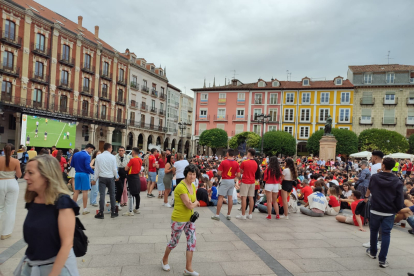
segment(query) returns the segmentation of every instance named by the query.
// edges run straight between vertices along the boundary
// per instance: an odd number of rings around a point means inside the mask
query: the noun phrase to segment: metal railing
[[[70,56],[63,54],[61,54],[60,57],[59,62],[66,65],[70,67],[73,67],[75,63],[75,59],[74,58],[70,58]]]
[[[396,125],[397,123],[397,118],[391,117],[383,117],[382,120],[382,125]]]
[[[161,93],[159,96],[161,100],[165,100],[166,98],[166,94],[165,93]]]
[[[369,97],[362,97],[360,100],[360,105],[374,105],[375,103],[375,98]]]
[[[214,119],[212,120],[217,121],[227,121],[228,119],[228,115],[214,115]]]
[[[117,104],[124,105],[126,104],[125,99],[122,97],[118,97],[116,101]]]
[[[22,37],[18,36],[14,33],[12,33],[8,31],[2,31],[1,34],[1,41],[10,45],[12,45],[20,48],[22,44]]]
[[[161,109],[159,111],[159,115],[164,116],[165,114],[165,110]]]
[[[139,90],[139,84],[136,82],[131,82],[130,85],[131,88],[137,90]]]
[[[141,86],[141,91],[144,93],[149,94],[149,87],[147,86]]]
[[[142,102],[140,108],[141,110],[148,111],[148,105],[144,102]]]
[[[118,84],[124,86],[126,86],[126,83],[125,78],[121,79],[118,78],[117,83]]]
[[[100,70],[100,77],[107,80],[112,81],[112,73],[110,73],[106,71]]]
[[[73,82],[69,82],[68,80],[60,80],[58,87],[60,89],[68,91],[73,91]]]
[[[138,103],[136,101],[132,100],[130,101],[130,105],[129,105],[131,109],[138,109]]]
[[[95,94],[94,93],[94,88],[92,88],[89,86],[83,86],[82,89],[81,93],[91,95]]]
[[[50,58],[51,54],[51,49],[46,46],[47,45],[42,44],[32,43],[32,52],[38,55],[40,55],[47,58]]]
[[[383,105],[397,105],[398,103],[398,97],[394,97],[396,98],[392,101],[393,100],[386,100],[384,96],[383,101]]]
[[[352,115],[348,115],[350,116],[339,116],[338,115],[336,123],[343,123],[348,124],[352,123]],[[342,119],[340,118],[342,117]]]
[[[158,91],[154,89],[152,89],[151,92],[151,96],[156,97],[158,97]]]
[[[198,115],[200,116],[196,116],[196,120],[199,121],[210,121],[210,115],[202,116]]]
[[[372,117],[371,116],[369,120],[363,120],[362,117],[359,117],[359,124],[362,125],[373,125],[373,122],[374,118]]]
[[[14,66],[9,66],[2,63],[0,63],[0,73],[1,73],[12,76],[19,77],[20,73],[20,67]]]
[[[232,118],[233,121],[247,121],[247,117],[249,116],[243,115],[233,115]]]
[[[91,64],[89,63],[83,62],[82,67],[81,66],[82,71],[90,74],[95,74],[95,66],[91,66]]]
[[[109,100],[108,92],[107,89],[102,89],[102,87],[99,93],[99,98],[106,100]]]
[[[153,113],[157,113],[157,108],[152,106],[150,108],[150,112]]]
[[[148,130],[152,130],[162,132],[167,132],[168,130],[168,128],[160,125],[150,124],[141,121],[129,120],[128,121],[128,126],[131,126],[139,128]]]
[[[39,72],[33,72],[33,71],[29,73],[30,79],[32,81],[38,83],[44,84],[48,84],[50,81],[49,75],[47,75],[44,73],[40,74]]]

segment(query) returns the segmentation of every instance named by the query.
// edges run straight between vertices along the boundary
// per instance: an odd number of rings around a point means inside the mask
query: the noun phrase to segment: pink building
[[[262,136],[262,125],[255,120],[255,115],[262,114],[271,115],[269,121],[265,126],[264,132],[268,131],[281,129],[281,123],[280,119],[282,92],[279,81],[273,79],[268,82],[260,79],[255,83],[244,84],[238,80],[234,79],[229,85],[208,87],[193,89],[194,93],[194,108],[195,112],[193,117],[194,133],[194,152],[199,154],[198,147],[198,139],[200,134],[205,130],[216,128],[220,128],[226,131],[229,137],[245,131],[253,131]]]

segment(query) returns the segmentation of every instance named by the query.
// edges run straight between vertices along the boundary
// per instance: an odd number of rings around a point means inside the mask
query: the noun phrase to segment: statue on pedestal
[[[331,134],[332,128],[332,117],[329,115],[326,121],[324,131],[324,136],[333,136],[332,132]]]

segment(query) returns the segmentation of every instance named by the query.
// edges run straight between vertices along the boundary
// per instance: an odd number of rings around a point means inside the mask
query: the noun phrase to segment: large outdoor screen
[[[22,117],[22,121],[21,144],[30,147],[42,147],[49,148],[55,145],[58,148],[75,148],[76,132],[76,122],[65,121],[57,119],[45,118],[39,116],[35,116],[23,114]]]

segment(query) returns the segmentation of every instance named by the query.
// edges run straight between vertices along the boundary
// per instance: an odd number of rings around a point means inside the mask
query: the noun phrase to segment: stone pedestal
[[[335,160],[336,152],[336,147],[337,141],[334,136],[323,136],[320,141],[320,148],[319,155],[319,159],[322,159],[326,161],[329,159],[331,159]]]

